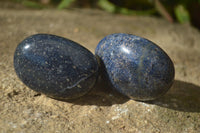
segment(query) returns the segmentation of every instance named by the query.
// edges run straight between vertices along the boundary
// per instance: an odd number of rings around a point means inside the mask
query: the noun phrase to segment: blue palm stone
[[[96,56],[101,64],[101,68],[103,68],[104,74],[110,82],[113,88],[132,99],[144,101],[153,100],[161,96],[167,92],[171,86],[174,80],[175,71],[173,63],[167,54],[158,46],[152,42],[144,38],[139,37],[131,34],[117,33],[119,34],[112,34],[107,36],[100,41],[95,51]]]
[[[88,50],[77,43],[67,39],[58,36],[46,34],[37,34],[27,38],[20,43],[17,47],[14,56],[14,66],[16,73],[23,83],[32,89],[36,91],[47,95],[47,96],[59,99],[69,99],[76,98],[85,94],[93,87],[97,79],[98,65],[97,61],[94,55]]]

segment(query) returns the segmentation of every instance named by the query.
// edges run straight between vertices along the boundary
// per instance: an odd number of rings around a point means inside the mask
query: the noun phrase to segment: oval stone
[[[175,71],[173,63],[167,54],[158,46],[154,43],[144,38],[129,34],[120,33],[116,34],[112,34],[107,36],[100,41],[95,51],[96,56],[99,60],[104,71],[107,78],[110,82],[114,89],[127,96],[132,99],[144,101],[153,100],[161,96],[167,92],[171,86],[174,80]]]
[[[59,99],[69,99],[76,98],[85,94],[93,87],[97,79],[98,65],[97,61],[94,55],[88,50],[77,43],[65,38],[53,35],[45,34],[37,34],[27,38],[20,43],[17,47],[14,56],[14,66],[16,73],[23,83],[33,90],[47,95],[47,96]]]

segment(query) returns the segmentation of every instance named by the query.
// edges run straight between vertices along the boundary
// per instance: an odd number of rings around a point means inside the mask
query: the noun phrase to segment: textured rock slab
[[[199,67],[200,59],[200,33],[196,30],[189,26],[176,24],[172,25],[161,19],[147,17],[125,16],[112,15],[96,11],[85,10],[77,11],[55,11],[45,10],[41,11],[17,10],[0,10],[0,28],[2,32],[0,34],[0,123],[0,130],[3,132],[140,132],[200,132],[200,77]],[[112,33],[118,33],[120,32],[130,33],[150,39],[167,52],[175,64],[176,75],[174,84],[168,93],[159,99],[151,103],[144,103],[130,100],[113,91],[105,84],[99,83],[94,91],[82,98],[67,102],[54,100],[30,90],[24,85],[20,81],[15,74],[13,66],[13,59],[14,51],[18,43],[26,37],[38,33],[45,33],[54,34],[68,38],[82,44],[93,52],[99,41],[105,36]]]

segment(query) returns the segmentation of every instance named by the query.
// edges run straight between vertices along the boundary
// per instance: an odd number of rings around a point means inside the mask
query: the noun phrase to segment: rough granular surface
[[[40,132],[59,133],[66,132],[86,132],[90,133],[105,132],[174,132],[185,132],[195,133],[200,132],[200,74],[199,70],[200,66],[200,32],[188,25],[171,24],[162,19],[147,17],[113,15],[93,10],[67,10],[63,11],[49,10],[16,10],[0,9],[0,27],[1,31],[0,36],[0,132]],[[168,54],[174,63],[176,73],[174,83],[166,95],[154,101],[148,103],[131,100],[110,89],[105,80],[99,82],[90,93],[81,98],[69,101],[60,101],[46,97],[27,88],[18,78],[14,71],[13,62],[14,51],[17,45],[26,37],[38,33],[45,33],[58,35],[75,41],[81,44],[87,48],[93,53],[99,41],[107,35],[114,33],[128,33],[147,38],[154,42]]]

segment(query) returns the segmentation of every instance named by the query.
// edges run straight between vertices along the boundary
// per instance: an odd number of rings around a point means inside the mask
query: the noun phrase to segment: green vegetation
[[[25,6],[31,8],[40,9],[45,8],[45,6],[38,2],[29,0],[11,0],[18,3],[20,3]]]
[[[190,21],[190,17],[188,12],[186,8],[182,5],[178,5],[175,9],[175,13],[177,20],[181,23],[189,23]]]
[[[20,3],[26,7],[40,9],[52,7],[60,10],[73,7],[78,8],[83,8],[87,7],[92,8],[98,8],[106,11],[112,13],[116,13],[128,15],[160,15],[170,22],[172,22],[176,21],[180,23],[189,23],[194,22],[200,29],[200,23],[198,18],[200,18],[200,0],[147,0],[122,0],[124,1],[118,0],[12,0],[12,1]]]
[[[103,10],[113,13],[119,13],[127,15],[150,15],[156,13],[156,10],[154,9],[144,10],[146,11],[142,10],[132,10],[130,9],[117,6],[107,0],[99,0],[98,3],[98,4]]]
[[[62,0],[57,7],[59,9],[63,9],[69,7],[71,3],[75,1],[76,0]]]

